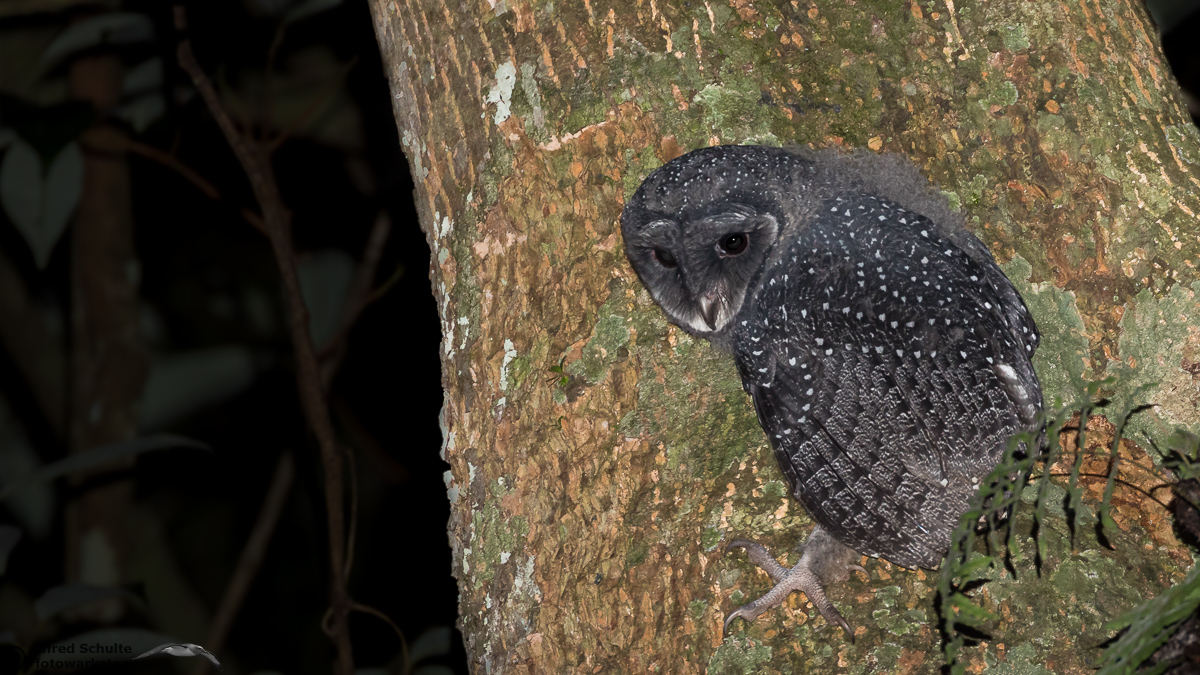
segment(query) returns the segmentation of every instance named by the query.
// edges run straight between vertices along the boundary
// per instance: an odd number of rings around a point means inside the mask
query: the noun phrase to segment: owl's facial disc
[[[778,223],[774,217],[744,204],[723,203],[703,217],[683,224],[684,232],[681,237],[685,250],[681,263],[685,287],[690,297],[674,313],[684,326],[697,333],[716,333],[728,326],[740,310],[750,287],[778,234]]]
[[[779,233],[779,223],[770,213],[740,202],[724,201],[707,205],[700,213],[670,213],[645,217],[644,221],[622,220],[627,254],[648,289],[673,322],[693,335],[707,336],[725,330],[738,314]]]

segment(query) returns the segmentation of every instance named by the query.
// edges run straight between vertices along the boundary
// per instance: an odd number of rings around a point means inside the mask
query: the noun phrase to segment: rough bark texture
[[[623,201],[651,169],[690,148],[719,143],[840,145],[906,153],[959,205],[1021,291],[1044,334],[1036,362],[1048,399],[1070,398],[1079,377],[1121,376],[1111,393],[1118,404],[1141,382],[1158,382],[1154,409],[1133,428],[1157,438],[1173,424],[1195,425],[1200,417],[1200,330],[1197,276],[1200,144],[1159,50],[1155,30],[1137,0],[922,2],[843,0],[827,3],[737,0],[552,3],[371,0],[401,136],[416,184],[416,202],[433,254],[431,277],[442,320],[449,529],[468,651],[477,672],[937,672],[940,657],[931,576],[867,560],[869,572],[830,594],[858,631],[855,645],[827,626],[800,594],[723,641],[722,615],[769,585],[739,556],[721,557],[721,544],[736,536],[756,537],[780,551],[803,539],[811,522],[789,496],[729,359],[667,324],[625,262],[617,224]],[[1192,563],[1156,502],[1130,491],[1118,493],[1116,551],[1100,550],[1085,523],[1072,548],[1064,526],[1045,532],[1051,553],[1039,578],[1027,558],[985,589],[982,600],[1003,616],[989,642],[966,653],[974,671],[1002,662],[1014,672],[1089,673],[1108,619],[1180,577]],[[1131,483],[1154,482],[1130,461]],[[1137,447],[1128,446],[1128,458],[1154,466]]]

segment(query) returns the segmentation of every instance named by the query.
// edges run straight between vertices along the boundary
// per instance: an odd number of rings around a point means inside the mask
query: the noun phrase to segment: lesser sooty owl
[[[1031,360],[1040,337],[1021,298],[986,249],[907,159],[897,155],[805,153],[760,146],[719,146],[695,150],[653,171],[626,203],[621,222],[627,256],[647,290],[675,325],[732,352],[742,381],[793,494],[818,523],[794,569],[784,568],[758,543],[734,540],[777,584],[769,593],[728,615],[752,620],[796,590],[802,590],[830,622],[851,629],[823,593],[823,585],[846,579],[858,552],[909,568],[937,568],[948,547],[951,533],[982,480],[996,466],[1013,434],[1036,431],[1044,402]]]

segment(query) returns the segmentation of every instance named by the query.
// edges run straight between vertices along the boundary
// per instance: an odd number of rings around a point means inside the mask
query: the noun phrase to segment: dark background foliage
[[[240,672],[326,673],[331,669],[332,646],[319,627],[328,602],[328,555],[321,464],[301,413],[277,270],[267,240],[241,217],[241,208],[257,209],[248,181],[221,133],[177,64],[169,3],[127,0],[118,9],[150,16],[156,37],[130,45],[96,46],[90,50],[117,53],[129,69],[158,55],[163,65],[163,112],[142,130],[125,126],[133,139],[171,155],[220,190],[216,201],[165,164],[131,154],[132,197],[144,336],[158,365],[186,354],[208,354],[210,367],[169,380],[175,392],[215,387],[218,394],[193,396],[158,427],[205,442],[213,452],[178,449],[143,454],[133,468],[105,474],[101,482],[132,481],[137,502],[166,532],[171,561],[210,614],[222,598],[281,452],[296,458],[297,477],[258,573],[220,657]],[[412,192],[366,3],[348,0],[279,28],[288,9],[305,3],[280,0],[206,0],[188,3],[192,42],[201,64],[256,134],[278,133],[284,125],[261,113],[269,108],[286,120],[318,101],[319,112],[295,130],[272,156],[285,203],[292,213],[296,247],[310,261],[315,287],[339,289],[339,270],[360,257],[378,212],[386,212],[393,225],[374,281],[378,287],[396,279],[347,334],[347,352],[328,397],[339,437],[357,458],[358,526],[350,593],[391,617],[411,643],[454,626],[457,596],[444,529],[448,517],[437,419],[441,401],[438,319],[428,280],[429,251],[412,207]],[[28,618],[31,602],[66,581],[64,504],[91,485],[53,484],[53,504],[40,507],[47,526],[37,528],[9,502],[0,503],[0,520],[24,530],[0,581],[0,638],[35,654],[48,644],[99,627],[97,620],[68,614],[41,623]],[[1,0],[0,51],[0,128],[28,124],[30,117],[67,139],[88,123],[86,111],[63,106],[63,65],[37,72],[41,50],[70,23],[117,7],[80,4],[67,10],[6,14]],[[37,401],[13,353],[0,352],[0,453],[25,452],[43,465],[67,456],[67,445]],[[42,269],[7,213],[0,210],[0,247],[65,345],[70,334],[71,254],[69,229]],[[1200,91],[1200,13],[1190,2],[1156,5],[1166,51],[1197,115],[1194,93]],[[357,613],[350,623],[357,665],[399,671],[400,642],[389,626],[373,617]],[[466,671],[461,637],[454,633],[445,649],[423,661],[427,674]],[[160,630],[143,604],[132,603],[114,624]],[[272,44],[280,35],[269,100],[262,85]],[[133,663],[136,672],[165,672],[177,664],[162,660]],[[0,462],[0,486],[23,476],[12,462]],[[236,349],[242,359],[231,363],[212,356],[214,348]],[[225,380],[212,373],[229,367]]]
[[[165,528],[177,565],[210,612],[216,607],[237,562],[281,452],[294,453],[298,476],[265,558],[226,645],[241,672],[329,673],[332,648],[318,626],[328,602],[328,558],[321,465],[299,408],[278,273],[267,240],[238,214],[242,207],[257,209],[248,181],[224,138],[177,65],[169,2],[125,2],[121,11],[146,13],[157,28],[154,42],[112,48],[129,68],[158,53],[164,64],[165,113],[134,138],[168,152],[216,186],[223,198],[215,202],[170,168],[136,155],[130,158],[137,257],[142,270],[143,325],[155,357],[235,345],[252,355],[252,371],[231,374],[226,397],[193,407],[167,429],[210,444],[212,453],[170,449],[140,456],[135,468],[106,478],[134,481],[137,502],[150,506]],[[363,313],[348,336],[347,355],[328,396],[340,437],[355,453],[359,488],[357,547],[349,589],[356,599],[389,615],[411,642],[427,631],[455,625],[456,595],[445,531],[448,516],[437,418],[441,402],[438,322],[428,279],[429,251],[412,207],[412,184],[402,155],[366,3],[348,2],[288,25],[276,54],[277,98],[294,97],[300,109],[324,96],[336,99],[276,151],[274,161],[285,203],[292,212],[297,251],[358,260],[378,211],[388,213],[393,223],[376,278],[377,287],[397,273],[400,278]],[[259,82],[281,19],[265,3],[207,0],[189,6],[191,36],[200,64],[236,98]],[[22,537],[0,582],[0,630],[16,628],[19,605],[64,581],[63,510],[58,508],[49,532]],[[0,214],[0,245],[53,323],[65,324],[70,300],[70,233],[65,234],[42,271],[6,214]],[[66,451],[9,354],[0,351],[0,391],[18,427],[43,464],[65,457]],[[374,617],[357,613],[350,622],[358,666],[387,666],[401,651],[393,630]],[[56,31],[98,8],[0,19],[0,38]],[[95,627],[95,623],[62,621],[19,635],[34,654],[49,643]],[[465,673],[460,636],[454,633],[449,654],[424,661]],[[156,628],[134,607],[116,625]],[[143,672],[166,671],[170,660],[131,664]],[[340,86],[327,72],[353,62]],[[73,497],[63,481],[54,486],[60,503]],[[14,112],[10,105],[0,108],[0,127]],[[1,506],[2,522],[21,523]],[[339,276],[315,273],[317,285]],[[23,65],[38,65],[37,51]],[[204,636],[176,636],[201,643]]]

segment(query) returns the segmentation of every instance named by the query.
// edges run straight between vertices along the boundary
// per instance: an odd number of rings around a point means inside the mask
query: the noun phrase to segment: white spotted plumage
[[[733,351],[745,387],[795,496],[829,533],[852,549],[908,567],[936,567],[947,547],[950,533],[980,480],[995,466],[1012,434],[1035,430],[1043,398],[1030,358],[1039,341],[1037,329],[1019,296],[980,241],[968,233],[906,160],[866,153],[848,157],[828,153],[801,155],[780,149],[751,146],[720,146],[690,152],[652,173],[629,200],[621,219],[627,255],[643,282],[674,323]],[[722,247],[731,235],[745,235],[750,243],[741,252]],[[704,312],[700,299],[721,305]],[[664,258],[678,262],[673,268],[655,262]],[[667,228],[647,228],[650,222],[672,224]]]

